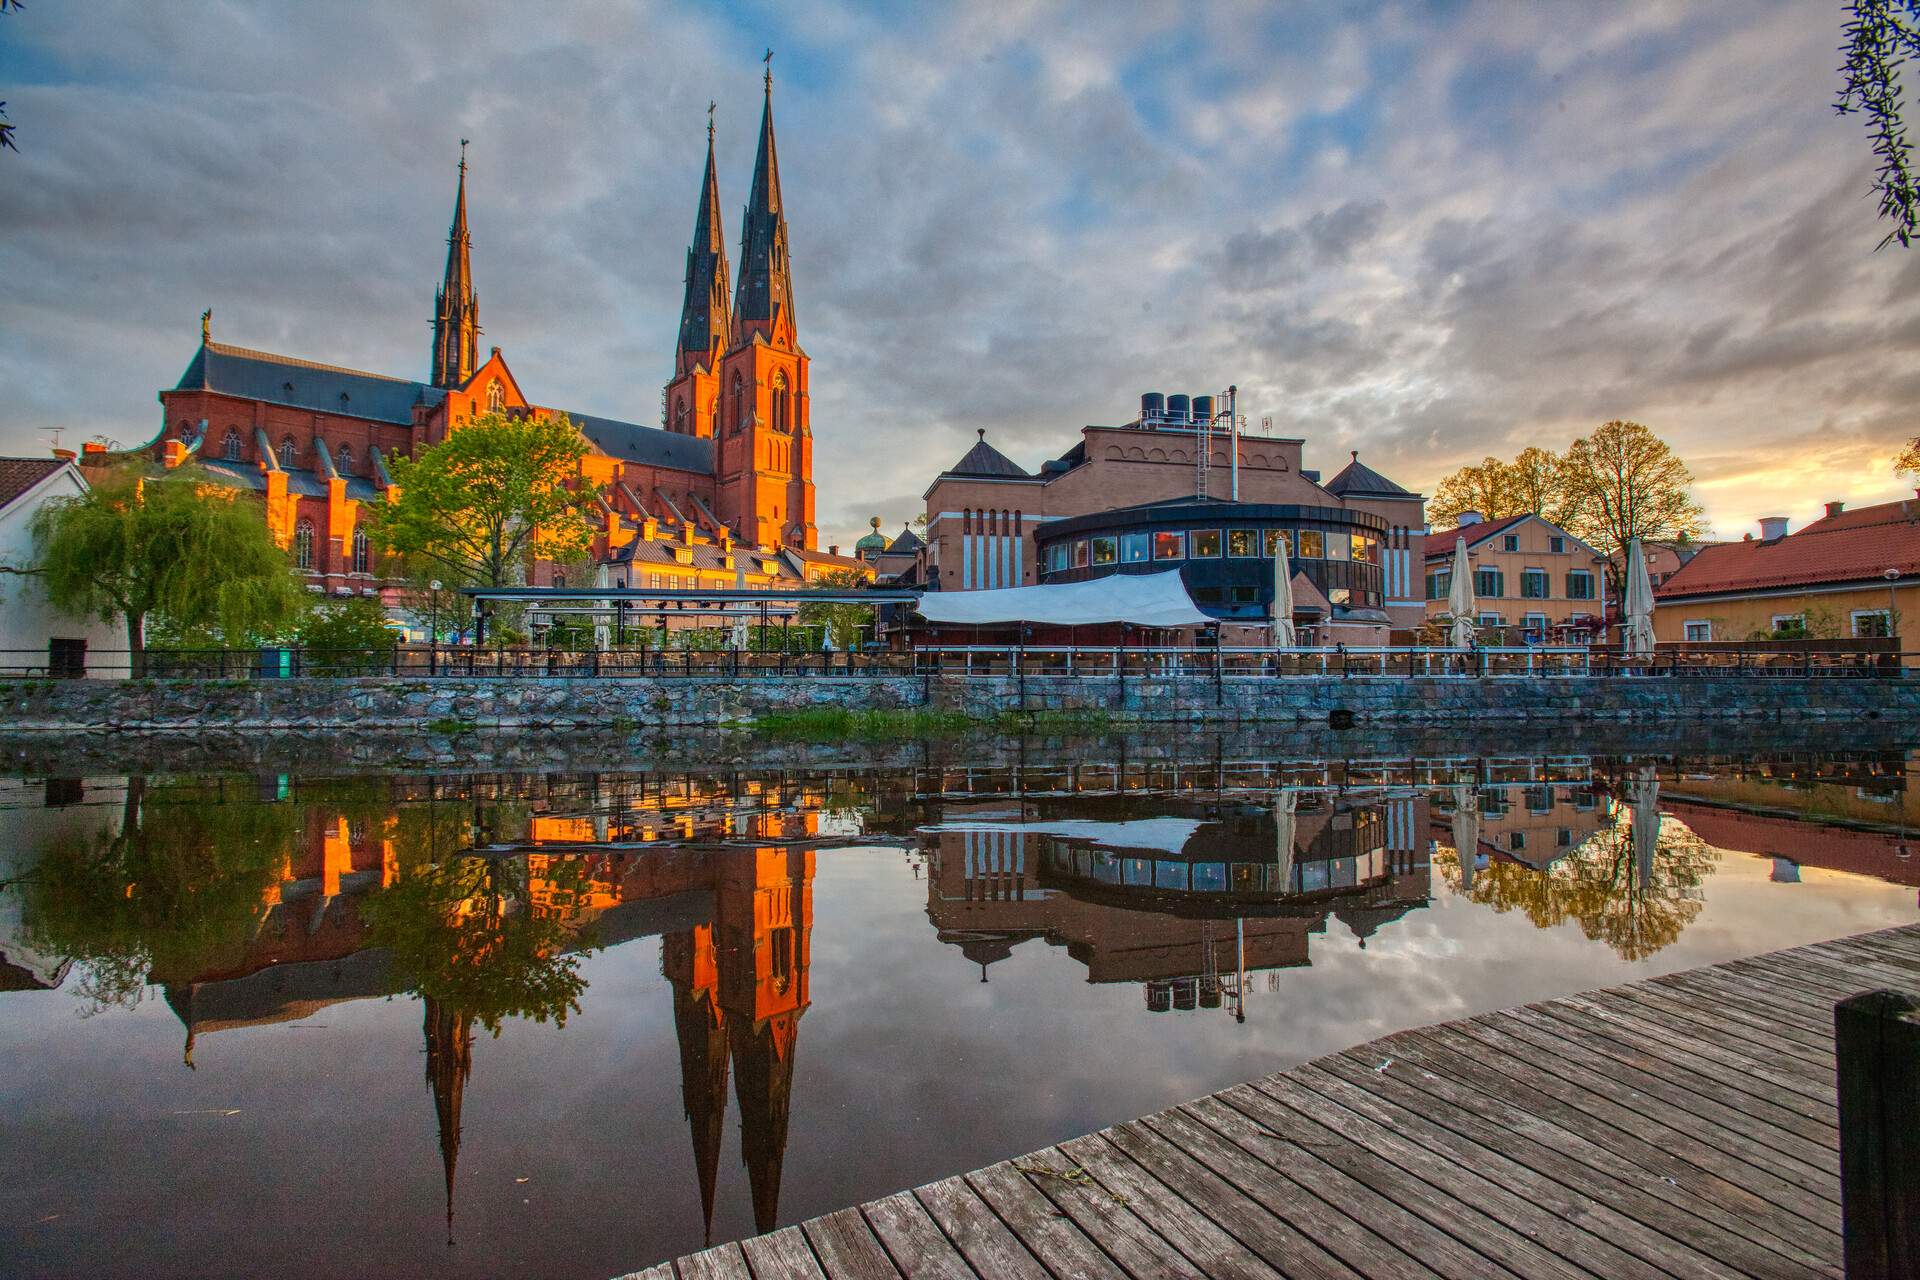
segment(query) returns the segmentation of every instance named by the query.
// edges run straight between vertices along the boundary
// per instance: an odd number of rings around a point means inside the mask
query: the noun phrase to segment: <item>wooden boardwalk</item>
[[[1775,953],[1401,1033],[1058,1146],[638,1272],[631,1280],[740,1280],[914,1277],[1055,1280],[1306,1278],[1645,1280],[1662,1278],[1842,1276],[1832,1005],[1846,995],[1883,986],[1920,992],[1920,924]]]

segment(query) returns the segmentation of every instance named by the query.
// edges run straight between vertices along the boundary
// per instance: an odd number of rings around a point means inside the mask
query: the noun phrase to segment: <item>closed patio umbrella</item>
[[[1454,785],[1452,789],[1453,805],[1452,828],[1452,840],[1458,856],[1463,891],[1471,891],[1478,857],[1479,833],[1479,800],[1477,788],[1465,785]]]
[[[1628,787],[1628,797],[1631,808],[1631,834],[1637,886],[1643,890],[1651,886],[1660,830],[1660,817],[1658,805],[1659,785],[1654,766],[1650,764],[1642,767],[1637,777]]]
[[[1451,620],[1450,641],[1453,647],[1465,649],[1472,646],[1475,632],[1474,617],[1477,607],[1471,570],[1464,537],[1457,537],[1453,560],[1448,601]]]
[[[1654,599],[1641,541],[1637,537],[1630,542],[1626,572],[1623,637],[1625,652],[1629,655],[1651,655],[1655,647],[1653,625]]]
[[[1273,642],[1276,647],[1292,647],[1298,642],[1293,619],[1294,606],[1287,538],[1281,535],[1276,541],[1272,570],[1274,575],[1272,616]]]
[[[1297,793],[1285,789],[1276,796],[1274,811],[1276,826],[1276,863],[1277,893],[1290,894],[1292,890],[1295,855]]]

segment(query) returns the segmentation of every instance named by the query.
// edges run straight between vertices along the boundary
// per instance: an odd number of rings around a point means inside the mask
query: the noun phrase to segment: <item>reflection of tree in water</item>
[[[61,834],[48,842],[22,887],[28,932],[37,949],[78,961],[85,967],[78,990],[98,1007],[136,1004],[153,973],[195,973],[241,951],[268,909],[268,890],[279,881],[300,828],[300,813],[291,804],[262,804],[252,795],[233,794],[242,784],[220,780],[154,787],[138,776],[129,780],[119,830]]]
[[[1636,872],[1631,807],[1620,805],[1611,822],[1542,871],[1498,856],[1474,873],[1470,889],[1463,890],[1458,851],[1442,850],[1431,860],[1451,889],[1500,912],[1521,911],[1538,927],[1546,928],[1574,920],[1588,939],[1603,942],[1626,961],[1643,960],[1675,942],[1705,905],[1701,887],[1716,865],[1719,854],[1679,823],[1663,821],[1645,884]]]

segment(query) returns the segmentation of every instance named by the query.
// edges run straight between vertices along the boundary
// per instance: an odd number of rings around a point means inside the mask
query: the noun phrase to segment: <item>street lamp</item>
[[[430,675],[437,675],[437,615],[438,595],[442,588],[441,580],[436,579],[429,582],[430,598]]]
[[[1901,576],[1900,570],[1890,567],[1883,571],[1883,578],[1888,582],[1889,602],[1886,631],[1888,638],[1892,639],[1895,635],[1895,585]]]

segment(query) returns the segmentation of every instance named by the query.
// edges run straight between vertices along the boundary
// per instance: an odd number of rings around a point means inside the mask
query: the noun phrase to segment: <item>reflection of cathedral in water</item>
[[[1309,936],[1323,931],[1331,914],[1361,940],[1428,900],[1425,799],[1412,793],[1359,802],[1326,792],[1289,791],[1270,800],[1113,797],[1027,800],[1017,810],[948,808],[946,819],[917,833],[929,865],[929,914],[940,936],[979,965],[985,982],[989,966],[1032,937],[1060,946],[1087,968],[1089,982],[1143,982],[1149,1010],[1215,1007],[1244,990],[1241,975],[1309,964]]]

